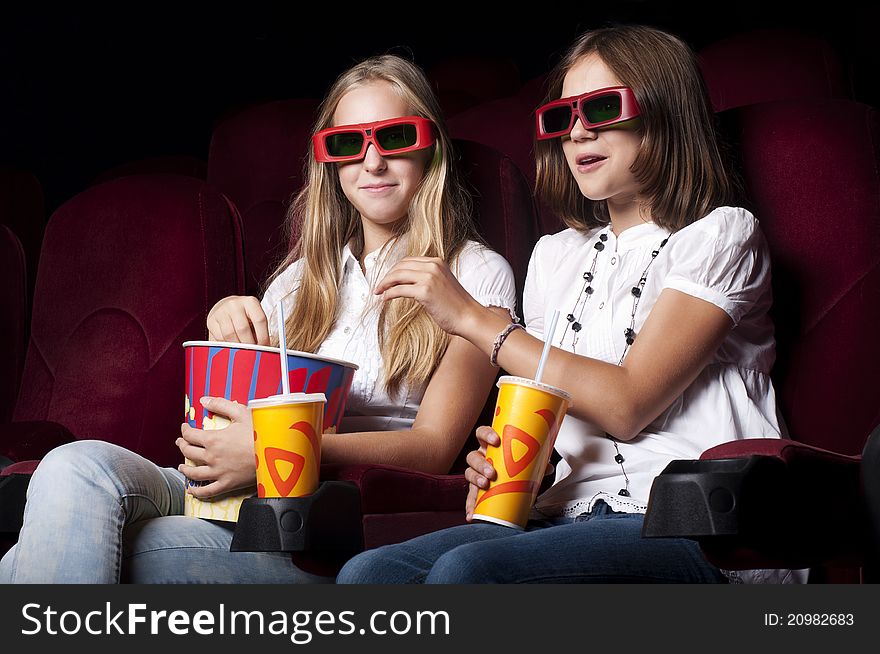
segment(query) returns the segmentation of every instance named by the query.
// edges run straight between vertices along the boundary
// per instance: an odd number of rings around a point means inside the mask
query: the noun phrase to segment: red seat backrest
[[[291,200],[304,182],[302,176],[312,127],[319,101],[310,99],[294,99],[266,103],[248,108],[226,119],[214,128],[209,149],[207,175],[208,182],[232,200],[240,212],[244,233],[247,294],[261,296],[261,286],[288,249],[288,240],[284,230],[284,219]]]
[[[188,155],[168,155],[147,158],[121,163],[101,173],[95,178],[94,183],[99,183],[130,175],[147,174],[173,174],[189,176],[205,180],[207,175],[207,164],[204,160]]]
[[[536,171],[534,155],[534,98],[527,95],[509,97],[483,103],[452,117],[448,122],[451,135],[455,138],[475,141],[491,147],[509,157],[517,166],[525,177],[533,196]],[[560,220],[541,203],[537,203],[539,234],[555,233],[565,227]]]
[[[79,439],[101,439],[122,445],[162,465],[177,464],[181,458],[173,440],[183,419],[184,341],[204,339],[206,314],[219,298],[244,292],[240,226],[236,210],[226,198],[200,180],[180,175],[130,176],[91,187],[62,205],[50,218],[43,244],[34,301],[32,328],[14,421],[47,420],[61,423]]]
[[[795,440],[844,454],[859,455],[868,435],[880,421],[880,384],[876,381],[880,363],[880,340],[876,335],[880,317],[880,136],[877,110],[851,101],[821,98],[768,103],[739,108],[723,118],[735,126],[732,135],[738,145],[747,186],[757,216],[768,239],[773,262],[774,316],[779,354],[773,375],[784,417]]]
[[[851,98],[851,84],[841,57],[827,40],[817,35],[798,30],[777,28],[757,30],[733,35],[702,48],[698,54],[700,66],[715,112],[761,102],[808,97]]]
[[[492,248],[504,257],[513,269],[517,284],[518,300],[518,309],[521,313],[521,298],[531,252],[539,236],[537,212],[528,181],[513,160],[495,149],[481,143],[454,138],[454,146],[460,156],[460,167],[473,197],[476,221],[480,232]]]
[[[434,87],[444,113],[447,118],[478,104],[518,93],[521,83],[519,71],[514,61],[508,57],[498,56],[461,56],[446,58],[430,67],[425,73]]]

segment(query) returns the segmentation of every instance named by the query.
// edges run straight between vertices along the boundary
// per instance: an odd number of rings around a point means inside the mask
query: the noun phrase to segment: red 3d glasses
[[[609,87],[554,101],[537,108],[536,117],[537,139],[545,140],[570,134],[576,119],[580,119],[583,126],[588,129],[593,129],[612,125],[640,116],[640,110],[633,91],[628,87]]]
[[[401,154],[429,147],[435,143],[433,122],[420,116],[405,116],[382,121],[353,125],[346,125],[321,130],[313,136],[314,153],[316,161],[324,163],[356,161],[364,158],[369,145],[373,144],[377,152],[384,156]]]

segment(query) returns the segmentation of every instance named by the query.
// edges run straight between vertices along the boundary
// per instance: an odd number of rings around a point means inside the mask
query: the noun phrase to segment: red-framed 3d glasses
[[[387,120],[361,124],[339,126],[319,131],[313,137],[315,159],[321,163],[335,162],[356,161],[364,158],[369,144],[373,144],[379,154],[384,156],[401,154],[429,147],[435,143],[433,122],[420,116],[405,116]]]
[[[592,129],[608,126],[640,116],[640,110],[632,89],[622,86],[604,88],[580,95],[561,99],[544,105],[536,110],[537,139],[542,140],[554,138],[570,134],[576,120],[578,117],[585,128]]]

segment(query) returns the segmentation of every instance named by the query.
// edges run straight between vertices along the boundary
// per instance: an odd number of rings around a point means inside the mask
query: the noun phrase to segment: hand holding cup
[[[480,447],[467,455],[466,460],[469,467],[465,470],[464,474],[469,483],[469,490],[466,503],[466,519],[470,521],[474,510],[477,494],[480,489],[487,489],[492,481],[497,478],[497,474],[493,466],[486,459],[486,446],[500,446],[500,437],[490,426],[481,426],[475,431]]]
[[[469,511],[469,517],[524,530],[547,467],[558,430],[571,401],[571,395],[559,388],[520,377],[502,376],[497,384],[500,389],[491,431],[498,437],[496,443],[488,443],[486,433],[482,432],[481,444],[485,443],[485,454],[478,450],[479,456],[470,457],[468,463],[476,465],[469,477],[477,488],[473,509]],[[494,479],[487,479],[485,464],[490,464],[496,473]],[[480,456],[485,461],[482,474]],[[488,482],[487,488],[479,485],[484,481]]]

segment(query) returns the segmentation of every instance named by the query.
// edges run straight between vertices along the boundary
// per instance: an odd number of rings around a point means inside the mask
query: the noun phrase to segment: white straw
[[[277,307],[279,341],[281,369],[282,391],[286,395],[290,393],[286,342],[284,308],[282,300],[279,300]]]
[[[545,364],[548,357],[553,336],[560,313],[558,309],[554,311],[549,328],[545,333],[545,341],[541,357],[538,366],[534,381],[540,382]]]

